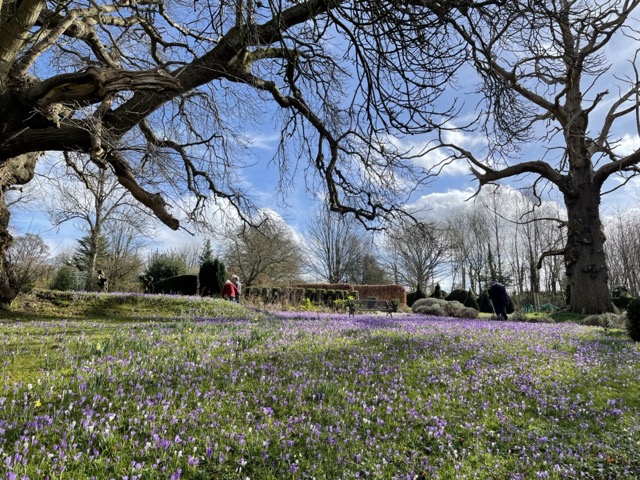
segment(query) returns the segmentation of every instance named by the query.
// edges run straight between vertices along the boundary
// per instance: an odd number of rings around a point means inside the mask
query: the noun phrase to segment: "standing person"
[[[227,280],[223,286],[222,289],[221,293],[223,297],[227,300],[231,301],[235,301],[235,299],[237,295],[237,290],[235,286],[231,280]]]
[[[495,312],[498,317],[502,317],[504,320],[508,320],[507,313],[507,307],[510,303],[510,299],[507,293],[505,286],[492,279],[490,282],[490,287],[488,291],[489,296],[493,306]]]
[[[240,297],[242,289],[242,285],[237,274],[232,276],[232,281],[234,285],[236,288],[236,295],[235,299],[236,303],[240,303]]]

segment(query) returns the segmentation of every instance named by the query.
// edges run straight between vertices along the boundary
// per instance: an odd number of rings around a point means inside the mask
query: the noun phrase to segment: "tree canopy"
[[[463,46],[446,40],[445,18],[455,7],[470,8],[467,0],[442,3],[430,0],[403,2],[306,0],[302,1],[207,0],[202,2],[156,1],[107,2],[99,5],[86,1],[2,0],[0,10],[0,189],[29,182],[42,153],[78,151],[118,180],[127,191],[172,229],[180,228],[178,209],[189,197],[186,219],[206,221],[203,208],[213,199],[235,210],[245,220],[253,205],[236,174],[248,141],[242,133],[256,113],[276,110],[282,134],[276,158],[284,191],[295,172],[304,170],[308,188],[323,192],[332,210],[370,220],[399,211],[411,190],[429,178],[411,161],[419,152],[400,150],[392,136],[435,128],[453,112],[449,107],[437,111],[434,101],[445,89],[451,76],[467,57]],[[0,272],[2,298],[9,298],[12,292],[5,272]],[[3,201],[0,230],[6,230],[8,215]],[[3,255],[10,238],[6,232],[0,244]],[[472,2],[478,8],[495,2]]]

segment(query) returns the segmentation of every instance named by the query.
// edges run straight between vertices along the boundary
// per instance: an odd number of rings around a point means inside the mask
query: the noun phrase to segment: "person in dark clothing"
[[[97,271],[98,277],[97,283],[99,288],[101,292],[107,292],[108,288],[108,279],[106,275],[104,274],[103,270],[100,269]]]
[[[495,280],[491,280],[490,285],[488,292],[494,310],[496,315],[500,318],[501,316],[504,320],[508,320],[507,313],[507,307],[510,303],[510,299],[507,293],[505,286],[499,283]]]

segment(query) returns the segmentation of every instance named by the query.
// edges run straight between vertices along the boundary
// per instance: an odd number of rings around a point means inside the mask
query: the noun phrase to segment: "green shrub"
[[[147,268],[143,274],[145,276],[151,278],[153,283],[156,284],[166,279],[185,274],[187,271],[187,267],[184,258],[176,254],[170,253],[166,253],[154,252],[149,258]]]
[[[447,296],[447,292],[441,289],[440,285],[438,284],[437,283],[434,290],[430,295],[431,298],[444,298]]]
[[[197,289],[198,277],[195,275],[181,275],[173,277],[154,283],[154,293],[159,294],[190,295],[197,295]]]
[[[626,310],[630,301],[633,300],[633,297],[625,286],[615,286],[612,290],[612,300],[615,306],[622,310]]]
[[[481,293],[477,300],[479,307],[479,311],[486,313],[494,313],[491,301],[487,289],[484,289]]]
[[[636,341],[636,342],[640,341],[640,299],[635,298],[631,301],[630,301],[627,307],[627,320],[626,325],[628,333],[632,340]]]
[[[280,300],[282,296],[282,289],[279,287],[273,287],[271,291],[271,300],[272,302],[276,302]]]
[[[200,284],[200,295],[203,296],[209,296],[209,297],[214,295],[214,286],[216,278],[214,261],[210,260],[205,260],[201,265],[199,271],[198,276]]]
[[[398,299],[395,298],[390,301],[390,305],[391,309],[393,312],[397,312],[401,303],[399,299]]]
[[[454,289],[450,294],[445,297],[445,300],[450,301],[458,301],[466,307],[472,308],[476,310],[480,310],[477,298],[472,292],[466,290],[460,289]]]
[[[211,285],[213,295],[216,296],[222,295],[221,294],[223,286],[227,279],[227,274],[225,265],[223,261],[217,258],[213,260],[213,277]]]
[[[56,290],[63,291],[73,290],[75,286],[75,279],[73,273],[71,269],[67,267],[61,267],[58,271],[50,287],[52,290]]]
[[[418,285],[417,290],[414,292],[407,295],[407,306],[412,307],[415,302],[421,299],[427,298],[426,297],[426,295],[421,290],[420,285]]]

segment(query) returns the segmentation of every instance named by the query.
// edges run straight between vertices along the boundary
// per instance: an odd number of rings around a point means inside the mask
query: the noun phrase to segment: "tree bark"
[[[594,314],[599,313],[610,312],[614,310],[608,284],[608,271],[604,248],[605,237],[599,211],[600,197],[599,185],[593,184],[590,166],[574,170],[575,190],[565,193],[568,221],[567,241],[564,255],[566,271],[571,291],[569,310],[573,312]]]
[[[6,254],[14,239],[9,232],[10,212],[6,203],[5,197],[5,193],[7,189],[15,185],[22,185],[27,183],[34,177],[37,153],[27,154],[12,158],[0,165],[0,308],[8,308],[18,293],[18,289],[15,283],[15,278],[8,260]]]

